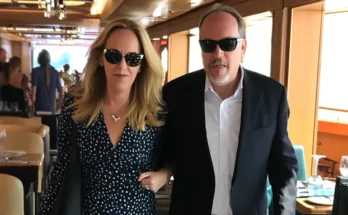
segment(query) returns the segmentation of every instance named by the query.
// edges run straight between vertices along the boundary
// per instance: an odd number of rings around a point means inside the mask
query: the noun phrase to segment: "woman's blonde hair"
[[[131,88],[129,109],[127,115],[128,122],[131,127],[136,130],[145,130],[146,122],[153,126],[160,126],[164,123],[158,119],[158,114],[162,109],[161,90],[164,73],[159,56],[154,49],[148,34],[144,28],[134,21],[124,18],[117,19],[108,24],[93,43],[90,48],[88,54],[88,60],[86,65],[84,77],[80,87],[73,91],[73,95],[75,100],[71,107],[75,109],[73,120],[80,121],[90,117],[87,126],[90,126],[97,117],[102,109],[103,103],[106,93],[106,77],[104,68],[100,66],[100,62],[107,39],[113,31],[120,29],[128,29],[135,33],[139,41],[144,58],[141,64],[140,70]]]

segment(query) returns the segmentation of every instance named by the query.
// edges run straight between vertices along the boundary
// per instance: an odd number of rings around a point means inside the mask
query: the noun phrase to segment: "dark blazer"
[[[267,173],[272,186],[274,211],[275,215],[295,215],[297,160],[292,145],[288,137],[287,126],[289,111],[285,88],[276,81],[265,76],[244,69],[243,92],[241,127],[239,138],[239,143],[231,191],[231,202],[233,215],[266,215],[267,208],[266,187]],[[174,180],[170,211],[170,215],[211,215],[215,185],[214,172],[206,135],[204,102],[205,86],[205,73],[203,69],[183,76],[172,81],[164,86],[163,91],[164,100],[167,106],[168,113],[165,128],[166,135],[163,145],[161,162],[167,164],[175,164],[174,172]]]

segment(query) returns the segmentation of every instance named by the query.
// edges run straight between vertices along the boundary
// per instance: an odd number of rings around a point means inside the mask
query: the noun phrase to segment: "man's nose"
[[[224,54],[223,50],[220,49],[219,45],[216,45],[216,47],[213,53],[215,58],[219,58],[219,57],[223,56],[223,52]]]

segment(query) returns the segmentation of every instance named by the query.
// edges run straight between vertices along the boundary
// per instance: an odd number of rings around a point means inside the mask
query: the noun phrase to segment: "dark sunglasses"
[[[124,57],[121,52],[115,49],[104,49],[104,56],[107,62],[108,62],[111,64],[117,64],[121,62],[123,56],[128,66],[133,67],[139,66],[141,63],[144,56],[143,54],[135,53],[127,53]]]
[[[216,46],[219,45],[220,49],[223,51],[231,51],[235,50],[238,43],[244,40],[242,39],[244,38],[228,38],[217,41],[215,40],[199,40],[200,45],[203,52],[210,53],[215,51],[216,50]]]

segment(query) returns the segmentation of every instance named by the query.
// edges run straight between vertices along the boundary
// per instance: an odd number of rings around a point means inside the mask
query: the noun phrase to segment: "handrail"
[[[319,106],[319,109],[321,109],[335,111],[348,113],[348,110],[340,109],[325,107],[323,107]]]

